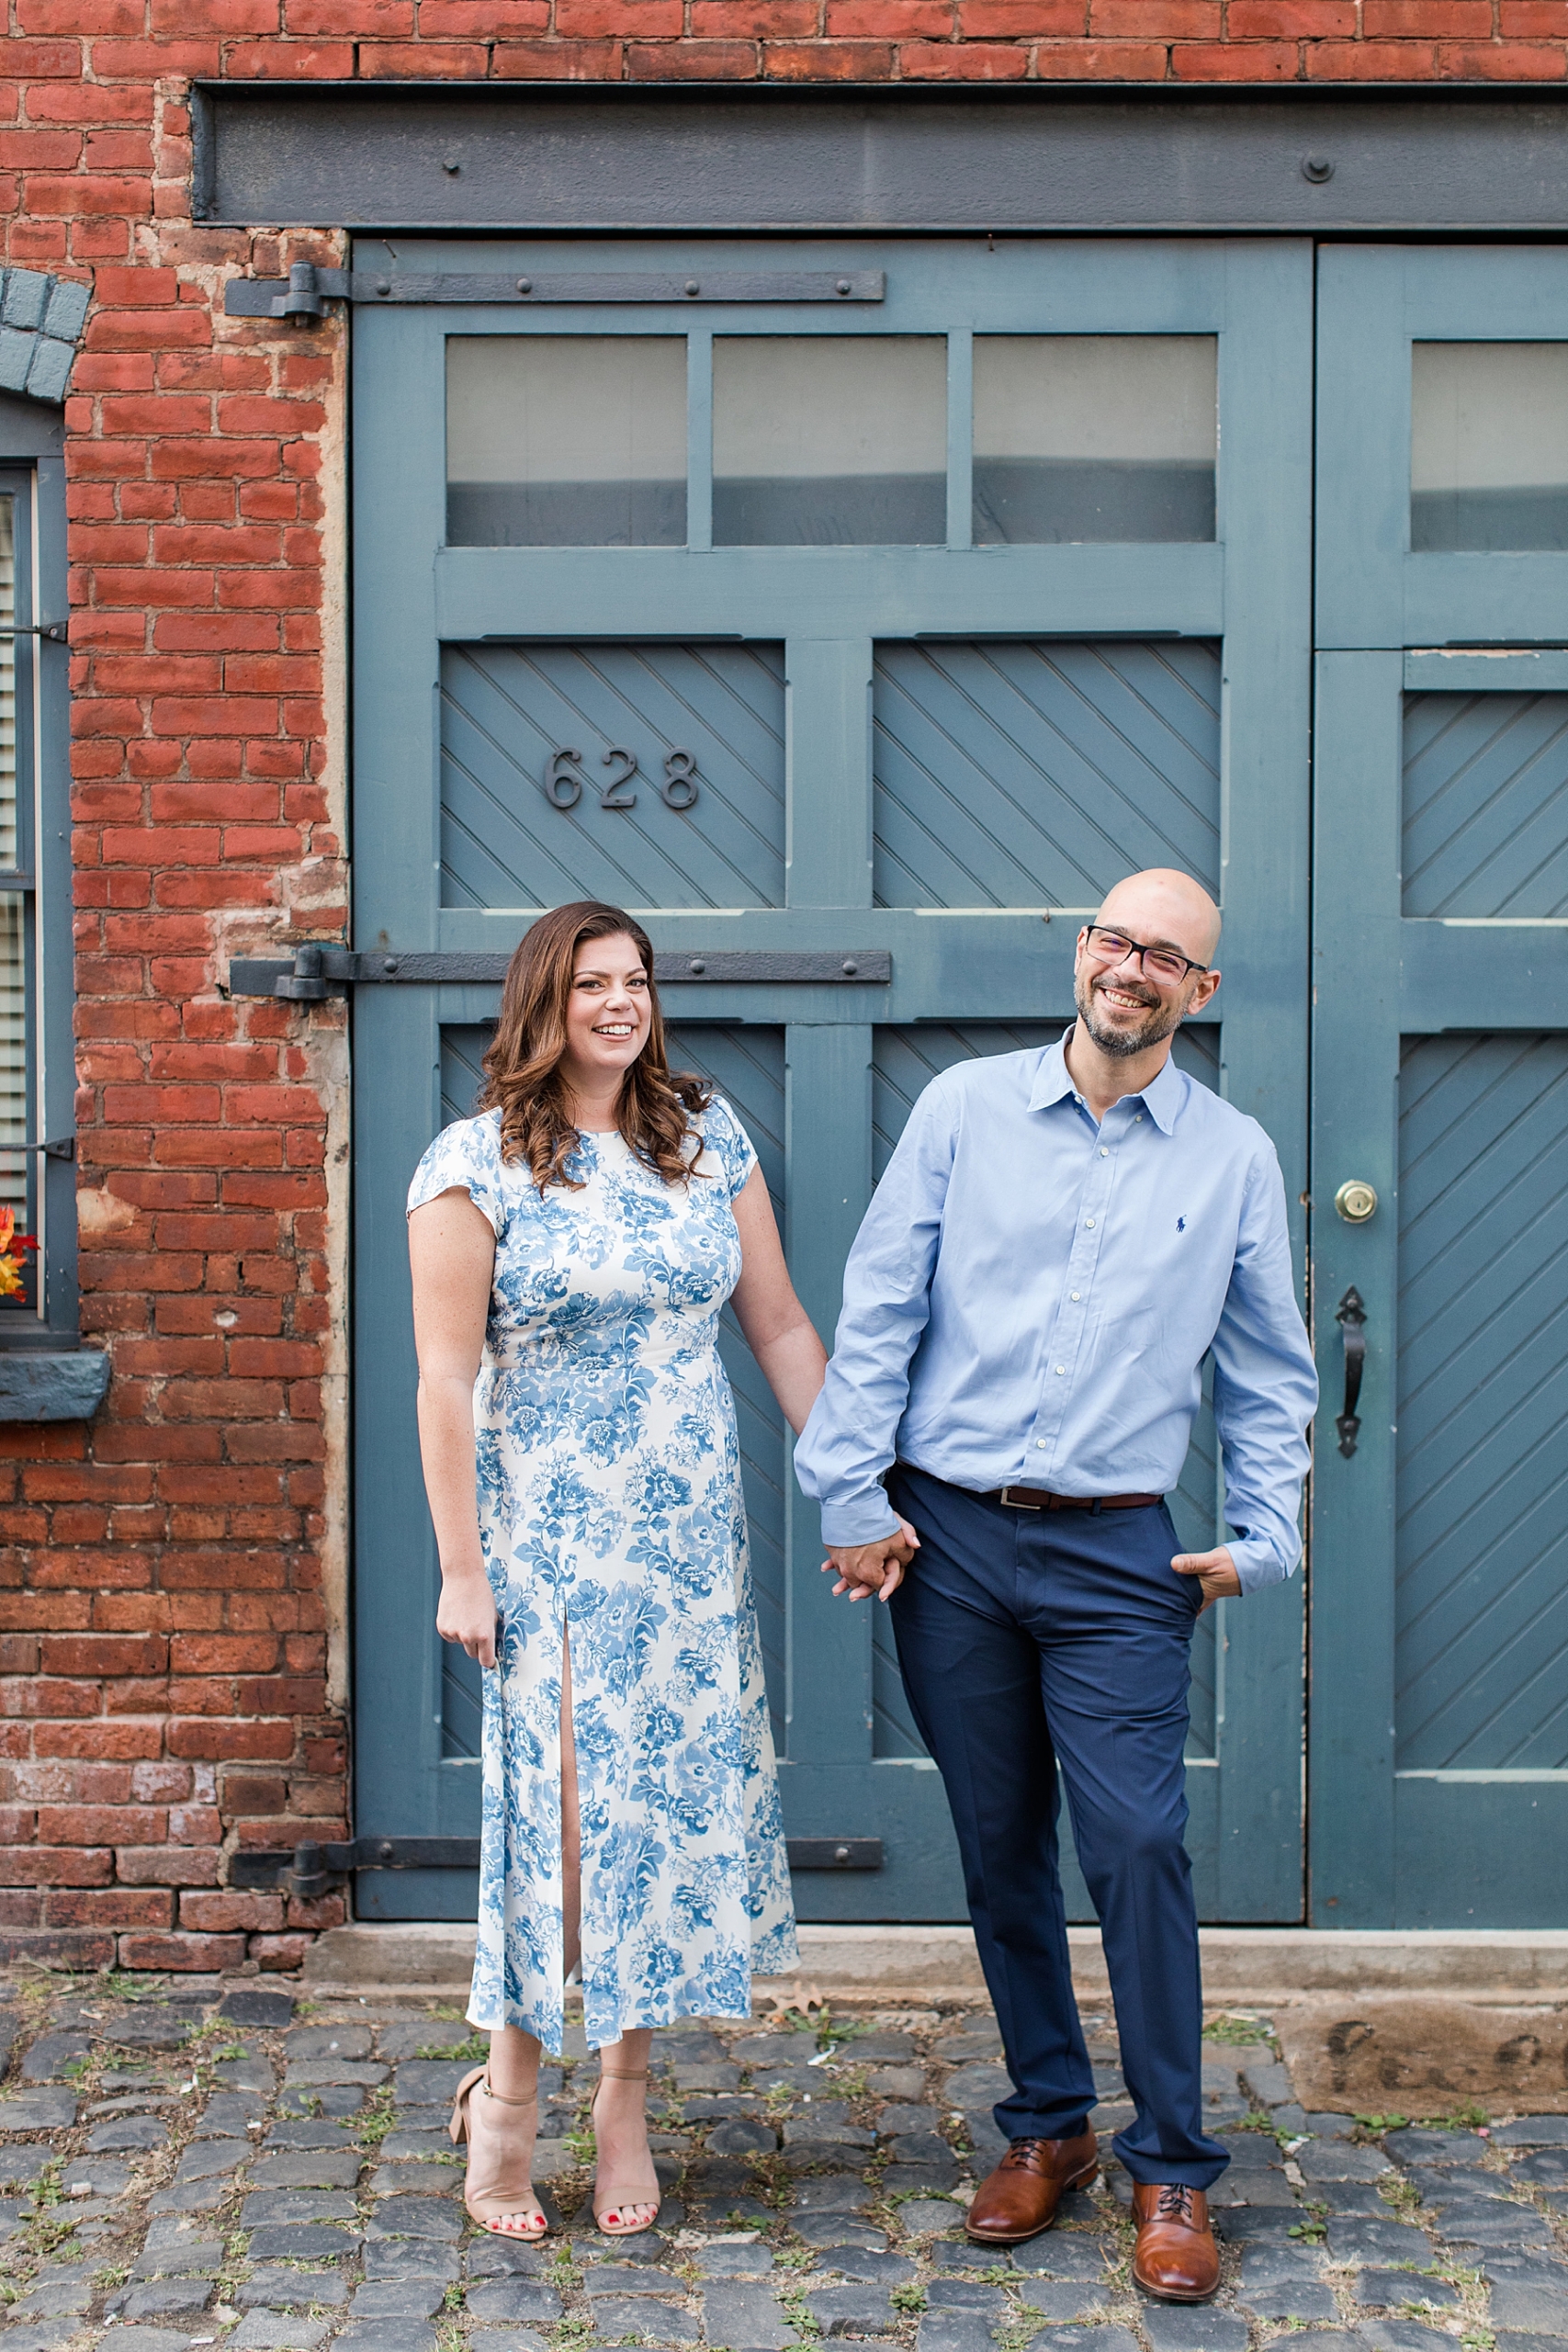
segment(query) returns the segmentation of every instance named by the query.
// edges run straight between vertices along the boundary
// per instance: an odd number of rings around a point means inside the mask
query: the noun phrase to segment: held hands
[[[443,1641],[458,1644],[486,1670],[495,1668],[497,1613],[493,1594],[482,1567],[475,1566],[457,1571],[445,1571],[436,1614],[436,1629]]]
[[[829,1557],[822,1563],[822,1573],[835,1572],[839,1579],[832,1589],[835,1597],[848,1591],[852,1601],[876,1594],[886,1603],[902,1581],[904,1570],[920,1544],[913,1527],[900,1518],[898,1531],[863,1544],[829,1547]]]
[[[1221,1598],[1240,1596],[1242,1590],[1239,1576],[1228,1549],[1223,1546],[1201,1554],[1174,1555],[1171,1565],[1177,1574],[1199,1578],[1203,1595],[1200,1615]]]

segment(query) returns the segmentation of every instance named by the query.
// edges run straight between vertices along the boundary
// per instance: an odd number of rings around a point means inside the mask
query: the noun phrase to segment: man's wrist
[[[822,1541],[828,1549],[849,1549],[883,1540],[899,1533],[899,1520],[881,1486],[842,1503],[822,1506],[820,1515]]]

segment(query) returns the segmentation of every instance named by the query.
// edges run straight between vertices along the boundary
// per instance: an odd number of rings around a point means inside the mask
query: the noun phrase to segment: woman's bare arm
[[[732,1205],[742,1246],[742,1272],[732,1302],[746,1340],[780,1407],[796,1435],[802,1429],[824,1381],[827,1359],[821,1341],[795,1293],[784,1261],[770,1198],[760,1168],[754,1168]]]
[[[435,1624],[442,1639],[460,1645],[487,1669],[495,1666],[495,1605],[483,1564],[478,1522],[472,1393],[482,1354],[494,1262],[495,1233],[465,1190],[455,1187],[414,1210],[408,1218],[416,1345],[419,1362],[418,1417],[425,1487],[436,1537],[443,1581]]]

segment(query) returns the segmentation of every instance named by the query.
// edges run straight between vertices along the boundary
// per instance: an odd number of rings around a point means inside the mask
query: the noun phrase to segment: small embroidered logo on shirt
[[[1177,1223],[1177,1230],[1179,1232],[1185,1232],[1185,1217],[1179,1216]]]

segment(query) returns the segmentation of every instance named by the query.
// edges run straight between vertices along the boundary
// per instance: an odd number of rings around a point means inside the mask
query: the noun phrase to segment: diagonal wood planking
[[[1402,828],[1403,912],[1409,917],[1551,919],[1568,914],[1568,694],[1414,693],[1405,699]]]

